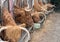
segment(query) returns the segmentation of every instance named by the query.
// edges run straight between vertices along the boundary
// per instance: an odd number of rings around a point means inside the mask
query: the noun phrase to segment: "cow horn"
[[[26,33],[27,31],[28,36],[29,37],[27,37],[25,42],[28,42],[30,39],[30,33],[29,32],[26,28],[20,27],[19,28],[25,31]],[[24,39],[24,38],[23,37],[23,39]]]

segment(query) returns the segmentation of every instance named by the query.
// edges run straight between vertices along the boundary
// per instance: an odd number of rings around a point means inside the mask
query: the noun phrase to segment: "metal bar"
[[[27,33],[23,32],[21,39],[20,38],[19,42],[24,42],[25,41],[27,37]],[[30,28],[28,28],[29,33],[30,32],[32,28],[31,26]]]
[[[9,0],[8,3],[9,1],[9,10],[12,16],[13,16],[13,0]]]

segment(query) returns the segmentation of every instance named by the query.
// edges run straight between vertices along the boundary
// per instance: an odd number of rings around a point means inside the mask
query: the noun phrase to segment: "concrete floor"
[[[44,23],[42,28],[33,32],[31,35],[31,39],[30,42],[60,42],[60,13],[53,13],[49,15],[46,20],[45,23]]]

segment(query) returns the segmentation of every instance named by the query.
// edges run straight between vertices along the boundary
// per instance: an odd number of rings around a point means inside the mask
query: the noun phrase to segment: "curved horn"
[[[46,20],[46,15],[42,12],[38,12],[40,15],[40,13],[45,16],[44,17],[41,21],[38,22],[41,23],[45,20],[44,19]]]
[[[1,27],[0,32],[5,29],[7,29],[7,27]]]
[[[23,10],[27,11],[31,11],[32,9],[33,8],[29,9],[28,7]]]
[[[44,16],[46,20],[46,15],[42,12],[37,12],[40,13],[43,15],[44,15]]]
[[[30,33],[29,32],[26,28],[20,27],[19,28],[25,31],[26,33],[27,31],[28,36],[25,42],[28,42],[30,39]]]
[[[4,30],[5,29],[7,29],[7,27],[1,27],[0,32]],[[5,41],[1,40],[1,39],[0,37],[0,42],[7,42],[9,41]]]

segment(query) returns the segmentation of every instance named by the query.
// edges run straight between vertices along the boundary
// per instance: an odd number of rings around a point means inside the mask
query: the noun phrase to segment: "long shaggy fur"
[[[13,27],[8,27],[8,29],[2,31],[1,33],[2,35],[1,36],[3,40],[8,40],[10,42],[18,42],[18,41],[21,36],[21,29],[19,29],[11,15],[6,8],[3,8],[3,25],[6,26],[11,26]],[[14,28],[14,26],[15,26],[15,27]]]
[[[14,14],[16,22],[21,23],[25,23],[26,25],[26,27],[31,27],[33,24],[33,20],[30,13],[21,8],[20,8],[16,6],[14,8]]]
[[[3,8],[3,16],[2,14],[3,24],[4,26],[8,25],[12,25],[13,26],[17,24],[15,22],[11,15],[6,8]]]

